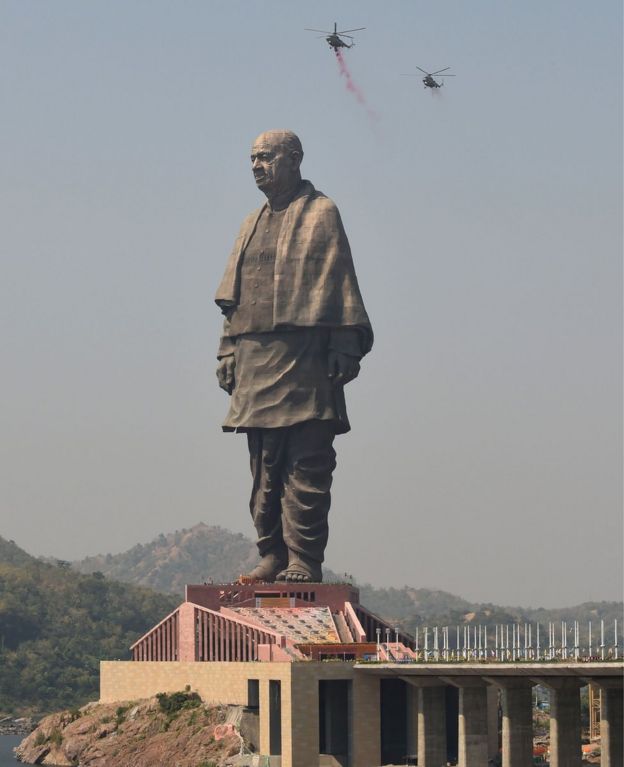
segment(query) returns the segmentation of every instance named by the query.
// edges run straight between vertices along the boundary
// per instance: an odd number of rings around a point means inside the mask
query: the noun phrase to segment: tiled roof
[[[250,621],[284,635],[296,643],[329,643],[341,641],[336,628],[330,609],[326,607],[262,608],[241,607],[229,609]]]

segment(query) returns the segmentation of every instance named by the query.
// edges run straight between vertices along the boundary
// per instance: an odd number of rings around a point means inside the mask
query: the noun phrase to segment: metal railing
[[[589,622],[581,640],[581,627],[579,621],[549,622],[545,627],[538,623],[448,626],[417,626],[410,649],[414,652],[413,662],[454,662],[477,661],[493,662],[536,661],[594,661],[617,660],[621,657],[621,651],[617,619],[608,632],[603,619],[593,625]],[[391,632],[387,628],[382,638],[382,630],[377,628],[378,657],[388,654]],[[399,643],[398,628],[394,637],[395,645]]]

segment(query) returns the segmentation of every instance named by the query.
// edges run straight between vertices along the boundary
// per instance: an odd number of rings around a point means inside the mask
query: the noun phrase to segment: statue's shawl
[[[373,332],[361,297],[348,240],[336,204],[305,180],[300,190],[288,207],[283,220],[276,247],[274,294],[274,328],[323,326],[328,327],[354,327],[361,331],[363,353],[367,353],[373,344]],[[230,255],[223,278],[214,300],[227,316],[230,309],[238,305],[240,290],[240,274],[244,251],[253,235],[265,205],[245,218]]]

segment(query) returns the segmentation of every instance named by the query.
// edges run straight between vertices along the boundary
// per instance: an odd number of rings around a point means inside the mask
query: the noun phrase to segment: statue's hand
[[[216,373],[219,385],[223,389],[229,394],[231,395],[235,384],[235,360],[233,355],[230,355],[222,358],[219,362]]]
[[[344,385],[356,378],[360,370],[360,364],[358,358],[330,349],[328,357],[328,377],[333,380],[334,385]]]

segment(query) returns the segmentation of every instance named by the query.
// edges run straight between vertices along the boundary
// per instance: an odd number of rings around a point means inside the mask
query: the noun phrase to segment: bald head
[[[274,129],[264,132],[257,137],[253,144],[251,152],[252,169],[257,186],[267,197],[272,206],[277,202],[284,201],[293,194],[301,182],[300,167],[303,156],[302,144],[296,134],[289,130]]]

